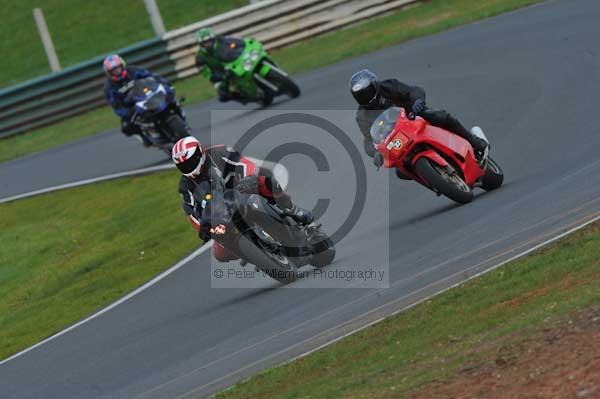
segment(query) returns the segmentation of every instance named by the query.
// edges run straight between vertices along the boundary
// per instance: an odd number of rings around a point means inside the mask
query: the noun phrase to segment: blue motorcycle
[[[141,129],[142,133],[152,145],[163,150],[169,155],[173,144],[183,137],[190,135],[191,130],[186,121],[185,114],[182,109],[173,89],[167,84],[160,82],[151,77],[131,81],[124,101],[135,109],[131,121]]]

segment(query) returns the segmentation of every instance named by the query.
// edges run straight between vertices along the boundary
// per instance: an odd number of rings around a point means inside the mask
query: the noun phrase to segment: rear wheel
[[[481,186],[484,190],[489,191],[499,188],[502,185],[504,177],[503,172],[499,165],[490,157],[487,164],[486,173],[482,180],[482,184]]]
[[[416,162],[415,169],[420,176],[429,183],[432,188],[437,192],[459,203],[464,204],[471,202],[473,199],[473,193],[471,189],[453,167],[443,168],[423,156]]]
[[[267,107],[272,104],[272,103],[274,99],[274,94],[268,89],[263,89],[263,97],[258,101],[261,106],[266,108]]]
[[[259,269],[272,278],[284,284],[290,284],[298,279],[298,275],[296,267],[286,256],[274,253],[267,248],[260,245],[260,240],[258,240],[258,245],[243,235],[239,240],[238,245],[239,251],[243,258],[254,265]]]
[[[324,267],[330,265],[333,261],[335,257],[336,253],[335,247],[333,242],[325,233],[319,232],[310,237],[308,240],[312,247],[314,254],[311,258],[309,263],[313,266],[319,268]]]

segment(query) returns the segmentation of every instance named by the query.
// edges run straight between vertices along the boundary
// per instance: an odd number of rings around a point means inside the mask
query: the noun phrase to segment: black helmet
[[[353,96],[360,105],[369,105],[376,101],[380,88],[378,78],[374,73],[367,69],[356,72],[350,79],[350,89]]]

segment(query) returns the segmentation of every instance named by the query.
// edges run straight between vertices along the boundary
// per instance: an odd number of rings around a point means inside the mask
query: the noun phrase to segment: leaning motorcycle
[[[234,98],[240,94],[260,104],[265,107],[271,104],[275,96],[287,95],[293,98],[300,96],[301,91],[298,86],[285,71],[278,67],[276,63],[272,60],[261,42],[254,39],[244,39],[244,45],[237,49],[239,56],[232,61],[224,65],[225,73],[227,77],[228,85],[228,89]]]
[[[395,168],[398,177],[409,180],[414,180],[438,194],[443,195],[463,205],[474,199],[473,190],[476,186],[488,191],[496,189],[502,185],[504,176],[501,167],[486,153],[482,162],[477,161],[472,147],[468,141],[457,135],[445,130],[431,125],[424,119],[405,112],[404,108],[392,107],[381,114],[372,125],[370,134],[377,151],[373,160],[387,168]],[[488,141],[482,131],[477,134],[483,140]]]
[[[244,261],[255,265],[257,269],[274,279],[286,284],[293,282],[299,277],[298,268],[309,264],[319,268],[331,264],[335,256],[334,242],[321,230],[321,225],[316,223],[306,226],[299,225],[278,206],[270,203],[261,195],[245,193],[235,189],[226,189],[221,179],[213,179],[212,182],[206,181],[200,183],[194,192],[194,197],[203,208],[201,226],[209,231],[212,238],[237,255]]]
[[[131,121],[140,128],[142,133],[152,145],[163,150],[170,155],[172,146],[180,139],[189,135],[191,130],[186,121],[185,115],[173,90],[169,85],[158,82],[155,78],[150,77],[131,81],[125,88],[126,92],[125,103],[130,105],[135,109]]]

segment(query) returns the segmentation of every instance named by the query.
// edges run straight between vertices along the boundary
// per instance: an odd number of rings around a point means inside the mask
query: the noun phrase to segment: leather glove
[[[384,158],[382,154],[378,152],[374,155],[373,160],[373,162],[377,169],[378,170],[383,166],[384,162]]]
[[[204,242],[206,242],[210,240],[211,239],[210,226],[209,224],[203,224],[202,226],[201,224],[198,234],[200,239]]]
[[[418,115],[419,115],[426,109],[426,105],[424,100],[420,99],[418,99],[413,103],[412,108],[412,110],[413,114]]]

